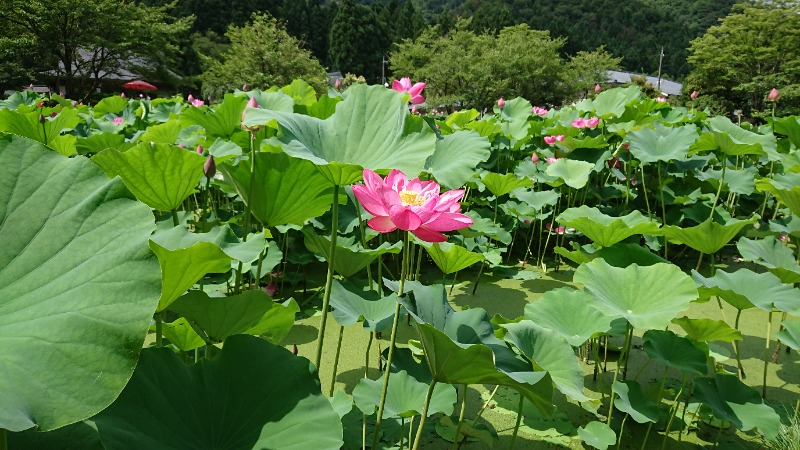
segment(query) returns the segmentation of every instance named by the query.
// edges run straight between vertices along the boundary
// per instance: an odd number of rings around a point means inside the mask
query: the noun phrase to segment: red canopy
[[[122,88],[130,89],[148,91],[153,91],[157,90],[157,87],[151,84],[141,80],[136,80],[123,84]]]

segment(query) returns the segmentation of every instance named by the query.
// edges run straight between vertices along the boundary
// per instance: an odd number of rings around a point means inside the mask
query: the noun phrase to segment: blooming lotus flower
[[[406,92],[411,95],[409,102],[413,104],[420,104],[425,102],[425,98],[421,96],[421,93],[427,84],[423,82],[418,82],[412,85],[411,81],[409,77],[404,77],[399,80],[394,80],[392,84],[392,89],[398,92]]]
[[[548,111],[547,109],[538,107],[533,105],[532,109],[532,113],[539,116],[543,117],[547,115]]]
[[[667,98],[661,97],[660,96],[655,99],[659,102],[664,102],[668,101],[665,99]]]
[[[535,152],[534,151],[531,157],[531,161],[535,164],[539,162],[539,157],[537,153]]]
[[[566,136],[562,135],[558,135],[554,136],[545,136],[544,138],[544,142],[548,145],[552,145],[556,143],[554,142],[560,142],[564,140]]]
[[[691,100],[696,100],[697,96],[698,98],[698,93],[695,89],[690,95]]]
[[[546,162],[551,164],[554,163],[560,159],[553,157],[549,157],[545,159]]]
[[[585,123],[587,128],[592,128],[596,127],[599,123],[599,118],[597,117],[593,117],[589,119],[587,119]]]
[[[601,92],[602,89],[600,84],[598,83],[597,83],[594,89],[595,93],[597,93]]]
[[[586,126],[586,119],[582,118],[578,118],[578,119],[573,120],[571,124],[573,127],[580,128],[585,128]]]
[[[775,88],[773,88],[770,92],[768,96],[768,100],[771,102],[775,102],[781,98],[779,91]]]
[[[187,102],[190,103],[192,103],[194,100],[194,98],[192,94],[189,94],[187,98]]]
[[[184,143],[179,143],[177,144],[179,148],[185,149],[186,147]]]
[[[120,125],[123,121],[123,117],[116,117],[113,119],[113,123],[116,125]]]
[[[503,109],[505,105],[505,101],[502,97],[497,101],[497,105],[499,109]]]
[[[464,190],[453,190],[440,194],[440,186],[432,181],[421,181],[418,177],[410,180],[399,170],[392,170],[384,180],[372,170],[363,169],[364,185],[353,185],[353,192],[363,207],[374,216],[368,222],[369,227],[381,233],[386,233],[399,229],[413,232],[416,237],[428,242],[443,242],[447,239],[441,232],[452,231],[470,226],[473,222],[469,216],[460,213],[459,201],[464,194]]]

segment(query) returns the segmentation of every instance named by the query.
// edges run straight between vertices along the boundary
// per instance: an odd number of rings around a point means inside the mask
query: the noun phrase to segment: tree
[[[330,57],[333,67],[344,73],[349,72],[363,76],[371,83],[379,82],[381,77],[383,56],[389,49],[391,43],[388,30],[380,21],[372,8],[356,3],[352,0],[343,0],[340,4],[331,25],[329,43],[329,49]]]
[[[298,40],[288,34],[281,24],[274,18],[265,14],[254,14],[250,22],[243,27],[231,26],[225,35],[231,43],[222,60],[213,62],[202,76],[204,96],[219,97],[226,92],[240,87],[245,83],[254,88],[266,89],[272,86],[281,86],[289,84],[295,79],[302,78],[319,92],[323,92],[327,85],[326,71],[307,49],[301,48]]]
[[[782,99],[778,104],[785,112],[796,112],[800,106],[800,7],[795,1],[778,0],[737,6],[735,12],[727,17],[717,26],[711,27],[703,36],[691,42],[689,62],[694,66],[687,80],[687,91],[698,90],[705,99],[717,100],[725,110],[742,109],[745,115],[753,115],[764,109],[767,94],[774,87],[781,91]]]
[[[65,90],[80,85],[84,92],[92,92],[101,80],[115,73],[121,68],[157,70],[173,61],[177,54],[176,38],[187,30],[193,21],[193,16],[174,20],[169,14],[169,6],[153,7],[132,2],[113,0],[1,0],[0,5],[0,18],[4,26],[0,28],[0,41],[7,56],[0,64],[3,72],[9,73],[34,48],[40,57],[27,61],[37,78],[54,76]],[[4,80],[11,83],[19,80]]]

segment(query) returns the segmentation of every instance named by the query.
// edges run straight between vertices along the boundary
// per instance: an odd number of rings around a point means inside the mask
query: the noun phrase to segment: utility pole
[[[662,45],[659,60],[658,76],[657,83],[657,89],[660,93],[661,91],[661,81],[662,65],[664,54],[664,48]]]

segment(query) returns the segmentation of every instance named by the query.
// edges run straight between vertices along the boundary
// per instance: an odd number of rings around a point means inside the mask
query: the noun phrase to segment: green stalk
[[[435,386],[437,383],[434,379],[431,383],[427,392],[421,417],[413,447],[412,446],[411,450],[417,450],[419,447],[424,429],[425,424],[430,402]]]
[[[727,164],[727,161],[725,157],[723,157],[722,162],[722,170],[718,188],[715,198],[713,205],[712,203],[711,212],[708,220],[712,220],[715,208],[719,200],[720,195],[724,180],[725,173]]]
[[[476,416],[476,417],[473,422],[473,423],[477,423],[477,422],[480,418],[497,392],[500,386],[496,385],[489,397],[483,405],[481,409]]]
[[[642,192],[646,205],[647,212],[648,214],[648,218],[652,218],[652,215],[649,203],[646,186],[645,179],[644,165],[642,165],[641,167],[640,165],[642,181],[641,179],[642,188]]]
[[[339,360],[342,341],[343,340],[344,326],[340,326],[337,345],[334,362],[332,374],[331,382],[329,390],[329,397],[333,397],[336,380],[338,366]]]
[[[405,421],[405,417],[401,417],[401,422],[400,441],[400,449],[398,450],[403,450],[404,448],[404,441]]]
[[[741,362],[741,358],[738,343],[738,341],[734,340],[733,345],[737,361],[738,373],[740,380],[746,378],[746,376]],[[743,310],[737,310],[737,313],[735,321],[735,328],[738,332],[739,325],[739,321],[742,311]]]
[[[617,444],[617,449],[620,449],[621,445],[622,438],[623,436],[624,426],[628,417],[629,417],[629,414],[625,414],[623,418],[619,432],[619,436]]]
[[[664,371],[662,378],[662,381],[659,388],[659,392],[657,396],[659,403],[661,400],[668,370],[668,367],[665,366]],[[647,442],[653,426],[655,422],[650,422],[647,429],[641,448],[641,450],[645,450]]]
[[[661,163],[662,162],[658,161],[657,166],[658,183],[660,194],[661,205],[662,213],[662,225],[666,227],[666,211],[664,197],[663,181],[661,173]],[[664,242],[664,259],[668,259],[668,241],[665,237]]]
[[[363,222],[360,203],[359,203],[357,198],[353,197],[355,198],[355,205],[359,224],[363,224]],[[365,249],[368,249],[366,240],[365,233],[363,226],[359,226],[360,235],[362,247]],[[373,288],[373,280],[371,270],[371,263],[366,268],[367,272],[368,284],[371,291]],[[378,279],[378,284],[382,283],[382,280]]]
[[[392,362],[400,313],[400,304],[398,300],[396,305],[394,315],[386,365],[384,378],[374,432],[373,440],[371,448],[376,449],[378,444],[379,432],[382,420],[382,415],[384,411],[386,396],[387,393]],[[403,253],[403,260],[401,270],[401,274],[397,296],[400,297],[404,294],[404,284],[405,280],[408,275],[408,266],[410,265],[409,256],[409,235],[407,231],[404,238]]]
[[[524,404],[524,396],[520,393],[520,399],[518,408],[516,421],[511,440],[509,447],[509,450],[513,449],[518,433],[521,422],[522,416],[522,412]]]
[[[325,288],[324,289],[322,311],[322,317],[317,340],[317,349],[315,359],[315,366],[319,368],[322,355],[325,331],[334,272],[334,265],[337,239],[338,219],[338,208],[339,204],[338,200],[339,186],[334,184],[334,191],[332,211],[331,231],[329,252],[330,258],[328,265]]]
[[[768,316],[768,319],[764,358],[763,380],[762,389],[762,398],[766,400],[766,388],[769,359],[771,329],[773,313],[771,309]]]
[[[460,440],[460,432],[462,424],[465,411],[466,404],[467,384],[462,384],[462,400],[458,422],[453,443],[451,450],[456,450],[459,446]]]
[[[617,381],[621,365],[624,357],[628,351],[632,333],[632,328],[629,323],[625,326],[629,328],[631,332],[626,332],[626,337],[624,345],[618,361],[617,362],[616,368],[612,384]],[[610,426],[613,415],[613,408],[614,404],[615,396],[612,391],[610,395],[609,411],[607,419],[607,425]],[[627,369],[627,361],[626,363],[626,371]]]
[[[664,437],[662,441],[661,450],[665,449],[666,442],[671,429],[671,425],[676,415],[679,408],[679,399],[685,386],[687,377],[684,373],[681,386],[677,394],[672,403],[674,407],[670,407],[670,415],[665,429],[665,433]]]
[[[245,220],[243,232],[243,242],[246,242],[251,226],[251,206],[253,195],[253,190],[255,182],[255,159],[254,136],[251,131],[250,148],[250,183],[248,187],[248,193],[247,202],[245,205]],[[242,268],[244,264],[240,261],[237,267],[236,275],[235,292],[241,293],[241,284],[243,280]]]
[[[369,365],[369,361],[370,359],[369,354],[373,340],[374,332],[369,332],[369,337],[365,355],[364,378],[368,378]]]

